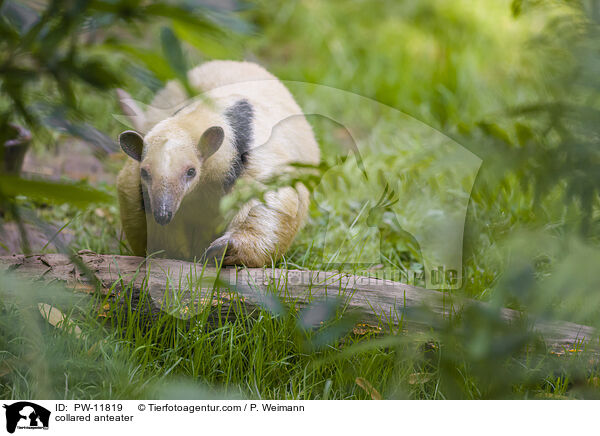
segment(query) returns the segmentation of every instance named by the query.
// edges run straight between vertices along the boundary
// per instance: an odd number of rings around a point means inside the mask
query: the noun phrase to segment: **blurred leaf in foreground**
[[[69,203],[75,206],[81,207],[96,203],[107,203],[112,201],[111,196],[103,192],[84,184],[74,184],[41,180],[24,179],[16,176],[0,175],[0,195],[7,197],[25,196],[31,199],[41,201],[46,201],[55,204]]]

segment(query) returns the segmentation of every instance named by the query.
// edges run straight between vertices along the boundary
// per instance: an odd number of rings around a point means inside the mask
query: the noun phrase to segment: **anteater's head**
[[[224,131],[222,127],[216,125],[200,127],[200,123],[196,121],[193,126],[179,122],[171,118],[163,121],[156,125],[144,138],[139,132],[128,130],[120,134],[119,141],[122,148],[128,155],[140,163],[140,175],[142,187],[147,194],[155,221],[161,225],[166,225],[173,219],[184,197],[196,187],[201,179],[205,161],[219,149],[224,139]]]

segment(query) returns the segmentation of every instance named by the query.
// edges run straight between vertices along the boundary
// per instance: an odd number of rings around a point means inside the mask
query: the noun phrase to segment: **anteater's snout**
[[[163,207],[159,207],[154,213],[154,217],[156,222],[161,225],[165,225],[169,223],[171,220],[173,215],[172,211],[168,210]]]

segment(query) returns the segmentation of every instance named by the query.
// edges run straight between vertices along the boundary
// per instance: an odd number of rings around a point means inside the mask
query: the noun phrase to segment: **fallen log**
[[[408,310],[426,307],[437,315],[447,316],[468,304],[486,304],[465,299],[458,299],[447,293],[425,289],[392,281],[334,272],[291,270],[272,268],[223,268],[218,271],[214,268],[204,268],[201,264],[168,259],[146,259],[140,257],[96,254],[90,251],[80,251],[77,256],[88,273],[75,265],[66,255],[56,254],[0,256],[0,271],[11,271],[18,275],[48,281],[58,280],[76,288],[81,286],[89,288],[94,281],[101,293],[118,296],[129,289],[139,293],[142,288],[147,288],[155,304],[154,309],[168,311],[182,317],[190,317],[207,304],[215,306],[218,301],[225,312],[234,301],[242,301],[247,308],[260,306],[276,312],[282,301],[301,309],[319,301],[340,301],[347,310],[358,314],[360,321],[371,325],[396,326],[407,321],[404,317]],[[533,323],[533,328],[542,334],[547,344],[553,348],[572,347],[598,338],[598,333],[591,327],[572,323],[539,320]],[[519,319],[522,315],[514,310],[503,308],[500,316],[508,322]],[[319,321],[319,310],[314,310],[313,320],[307,319],[308,324]],[[214,288],[225,289],[215,295]],[[95,278],[90,279],[90,271]]]

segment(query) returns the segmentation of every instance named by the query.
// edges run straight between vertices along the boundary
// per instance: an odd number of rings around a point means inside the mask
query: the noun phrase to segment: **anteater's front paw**
[[[262,267],[271,263],[271,253],[264,244],[257,240],[238,233],[227,233],[214,241],[207,249],[203,257],[203,262],[208,261],[211,266],[215,261],[218,265],[223,260],[222,265],[243,265],[247,267]]]
[[[211,266],[213,262],[219,265],[223,259],[223,264],[227,264],[225,261],[227,258],[226,254],[232,244],[229,235],[225,235],[212,242],[208,248],[205,251],[201,259],[202,263],[207,262]]]

